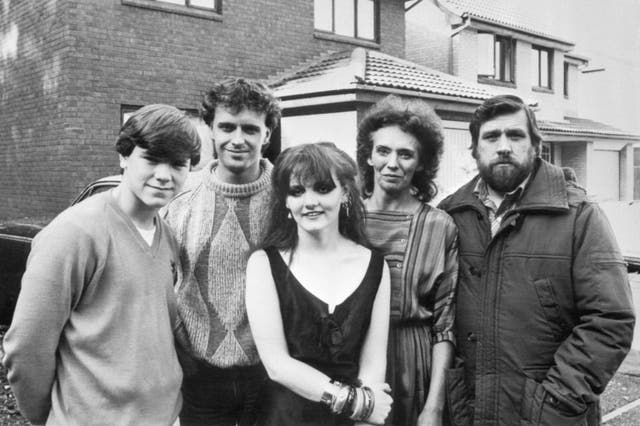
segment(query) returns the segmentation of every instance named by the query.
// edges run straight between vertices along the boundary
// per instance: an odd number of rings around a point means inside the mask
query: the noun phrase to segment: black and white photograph
[[[515,426],[638,426],[640,420],[640,186],[640,0],[0,0],[0,369],[0,426]]]

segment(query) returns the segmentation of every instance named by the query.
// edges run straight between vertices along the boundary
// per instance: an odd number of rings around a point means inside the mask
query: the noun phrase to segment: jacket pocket
[[[578,414],[570,413],[560,409],[557,405],[551,402],[553,398],[550,394],[546,393],[543,402],[540,414],[539,422],[536,424],[543,426],[553,426],[557,425],[570,426],[587,426],[587,413],[585,412]]]
[[[535,280],[533,285],[545,318],[548,324],[555,330],[559,338],[566,329],[566,324],[561,315],[559,306],[557,302],[557,298],[552,283],[548,278]]]
[[[521,419],[521,426],[529,426],[538,425],[538,421],[540,417],[540,412],[544,397],[544,389],[537,381],[530,377],[525,377],[524,389],[522,394],[521,413],[520,411]]]
[[[467,426],[472,424],[473,408],[471,404],[471,400],[468,389],[465,382],[465,372],[463,367],[458,367],[445,370],[445,386],[446,406],[449,416],[450,421],[453,426]]]
[[[524,386],[522,403],[521,408],[521,426],[555,426],[559,425],[566,426],[587,426],[587,412],[576,414],[563,410],[557,400],[549,393],[544,388],[540,383],[529,377],[526,377]]]

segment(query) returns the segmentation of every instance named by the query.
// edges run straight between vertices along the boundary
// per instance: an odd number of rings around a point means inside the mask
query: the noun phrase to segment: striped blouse
[[[425,323],[431,326],[432,343],[443,341],[455,342],[453,328],[455,305],[454,300],[458,267],[457,242],[457,229],[452,219],[444,212],[427,204],[423,204],[414,214],[390,211],[366,211],[366,234],[372,246],[383,253],[388,263],[391,275],[391,322],[396,325]]]

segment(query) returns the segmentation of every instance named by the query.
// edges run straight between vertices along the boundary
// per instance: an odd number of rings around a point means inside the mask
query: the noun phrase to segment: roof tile
[[[522,1],[514,0],[436,0],[442,7],[461,17],[467,16],[496,24],[538,36],[555,40],[569,44],[574,44],[551,33],[552,29],[548,29],[544,15],[545,11],[541,11],[539,7]]]
[[[318,90],[337,90],[353,88],[355,84],[361,84],[382,87],[413,90],[420,92],[474,99],[485,99],[493,95],[486,87],[389,55],[376,51],[357,48],[352,52],[346,51],[327,54],[318,58],[314,63],[287,71],[272,79],[272,85],[280,96],[314,88]],[[363,78],[357,78],[354,71],[352,57],[362,56],[366,58]]]

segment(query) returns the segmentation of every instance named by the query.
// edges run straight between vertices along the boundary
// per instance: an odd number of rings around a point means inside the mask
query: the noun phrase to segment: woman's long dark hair
[[[297,225],[294,220],[287,217],[289,212],[286,206],[286,200],[290,187],[291,177],[295,178],[305,185],[317,182],[332,182],[334,176],[347,195],[348,202],[341,205],[339,215],[339,231],[341,235],[359,244],[365,244],[364,228],[364,208],[360,195],[356,163],[343,151],[339,149],[332,142],[320,142],[300,145],[284,150],[277,159],[272,174],[273,195],[270,207],[270,217],[265,240],[262,247],[272,246],[282,250],[294,250],[298,242]]]

